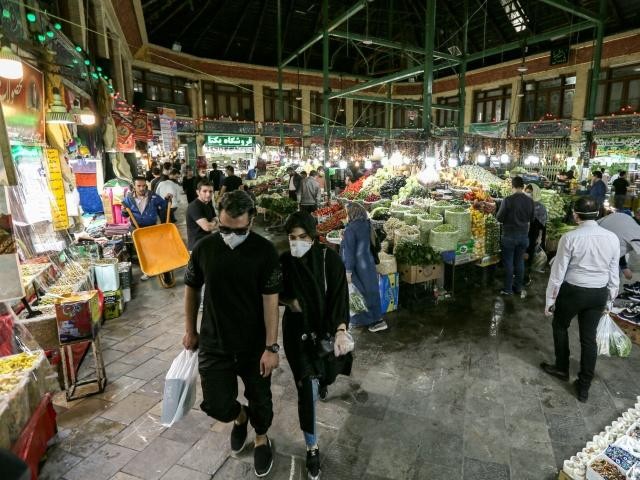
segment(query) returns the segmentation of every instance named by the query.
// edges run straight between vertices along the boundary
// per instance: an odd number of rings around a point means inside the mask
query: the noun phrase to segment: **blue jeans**
[[[315,413],[316,407],[316,403],[319,397],[319,380],[316,378],[308,378],[302,381],[310,381],[311,383],[313,395],[312,394],[313,402],[312,402],[314,425],[314,432],[307,432],[303,431],[306,447],[312,447],[317,445],[317,433],[315,430],[315,421],[316,417]]]
[[[524,266],[524,255],[529,244],[528,234],[503,236],[501,241],[502,247],[502,258],[504,270],[504,286],[503,291],[511,293],[518,293],[523,289]]]

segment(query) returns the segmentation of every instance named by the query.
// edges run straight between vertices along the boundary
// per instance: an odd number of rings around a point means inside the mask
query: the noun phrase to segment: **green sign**
[[[254,146],[254,136],[244,136],[222,135],[206,135],[206,146],[217,148],[249,148]]]

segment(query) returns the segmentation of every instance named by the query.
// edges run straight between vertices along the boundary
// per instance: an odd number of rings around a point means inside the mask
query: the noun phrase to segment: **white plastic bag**
[[[544,250],[539,246],[537,246],[534,252],[534,256],[531,265],[532,269],[537,272],[544,272],[545,267],[547,263],[547,256]]]
[[[630,340],[613,320],[607,311],[601,317],[597,330],[596,338],[599,355],[627,357],[630,354],[632,345]]]
[[[349,300],[350,316],[354,316],[354,315],[368,311],[364,297],[353,283],[349,283],[348,287],[349,291]]]
[[[162,406],[161,425],[169,427],[182,418],[193,406],[195,402],[196,390],[196,384],[198,372],[198,350],[193,351],[184,349],[173,361],[165,378],[164,392]]]

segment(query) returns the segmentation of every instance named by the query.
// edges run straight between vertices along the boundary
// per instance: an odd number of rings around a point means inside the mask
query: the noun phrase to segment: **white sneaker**
[[[148,275],[144,274],[142,274],[140,278],[141,281],[145,281],[149,279],[150,277]]]
[[[380,321],[368,327],[369,332],[374,332],[383,331],[389,328],[388,327],[388,326],[386,322],[387,321],[381,320]]]

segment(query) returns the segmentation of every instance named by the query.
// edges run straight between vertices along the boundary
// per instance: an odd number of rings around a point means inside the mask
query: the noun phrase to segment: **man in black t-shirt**
[[[225,176],[222,171],[217,168],[217,163],[213,162],[212,165],[212,169],[209,173],[208,178],[212,185],[215,193],[221,190],[223,180],[224,180]]]
[[[617,179],[613,181],[612,185],[614,190],[614,207],[618,210],[623,210],[629,183],[626,178],[626,171],[620,171]]]
[[[199,240],[208,236],[218,228],[215,211],[212,203],[213,187],[210,182],[206,180],[201,180],[197,187],[197,198],[191,202],[188,206],[186,214],[187,240],[188,248],[191,252]]]
[[[228,192],[230,192],[238,190],[242,184],[242,179],[234,174],[234,167],[230,166],[225,167],[226,176],[222,183],[222,187],[220,190],[220,194],[221,196]]]
[[[279,318],[278,295],[282,287],[282,274],[277,252],[268,240],[251,231],[255,210],[253,202],[244,191],[234,191],[221,198],[219,216],[219,232],[205,237],[195,245],[185,275],[185,333],[182,344],[188,349],[199,349],[199,369],[203,392],[202,411],[220,422],[235,422],[231,434],[231,449],[235,454],[242,450],[246,442],[248,422],[255,428],[254,468],[257,476],[262,477],[268,474],[273,464],[271,445],[267,435],[273,416],[271,389],[271,373],[279,364],[277,337]],[[205,285],[203,314],[200,334],[196,331],[200,289]],[[248,408],[237,402],[237,375],[241,378],[244,384]]]

